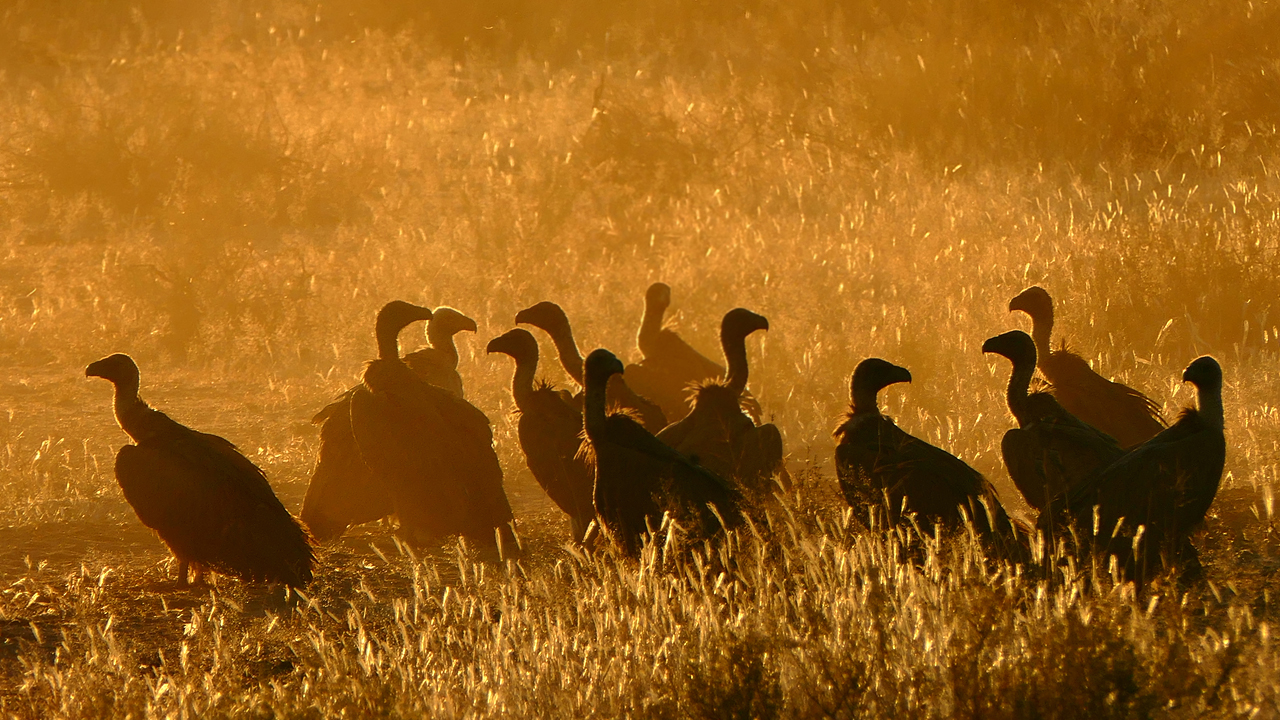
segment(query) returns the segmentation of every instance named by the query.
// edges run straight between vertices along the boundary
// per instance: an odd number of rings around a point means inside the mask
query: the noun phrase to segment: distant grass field
[[[254,3],[78,2],[0,4],[0,631],[0,714],[18,718],[550,716],[757,717],[1280,717],[1280,654],[1271,643],[1280,586],[1274,503],[1280,457],[1280,11],[1272,3],[1174,0],[1023,3],[1011,0],[692,3],[480,2]],[[1227,476],[1198,545],[1207,568],[1204,581],[1184,588],[1164,577],[1145,595],[1111,582],[1107,567],[1083,567],[1048,581],[985,562],[969,539],[865,530],[835,491],[830,433],[848,402],[848,376],[862,357],[879,356],[911,369],[915,382],[885,392],[884,405],[904,428],[958,454],[993,479],[1013,511],[1026,513],[1000,461],[1007,365],[981,355],[983,339],[1026,323],[1004,308],[1028,284],[1043,284],[1057,299],[1059,335],[1103,373],[1143,389],[1172,415],[1195,398],[1178,380],[1190,359],[1211,352],[1226,370]],[[410,551],[382,524],[359,528],[322,552],[317,580],[300,598],[222,578],[207,587],[177,591],[167,551],[125,504],[112,473],[115,450],[127,439],[112,419],[108,384],[83,377],[86,363],[118,350],[139,360],[145,398],[183,423],[227,437],[264,468],[288,508],[299,509],[319,443],[309,418],[374,356],[373,313],[395,298],[467,312],[481,331],[459,339],[468,397],[491,417],[527,557],[517,566],[485,565],[454,544]],[[758,525],[686,556],[630,561],[568,548],[568,525],[525,470],[510,415],[510,360],[482,352],[522,308],[546,298],[564,305],[582,346],[632,354],[646,286],[658,279],[673,286],[675,324],[694,345],[715,357],[720,316],[739,305],[767,315],[771,330],[749,341],[752,391],[784,435],[798,489]],[[564,380],[548,344],[543,374]]]

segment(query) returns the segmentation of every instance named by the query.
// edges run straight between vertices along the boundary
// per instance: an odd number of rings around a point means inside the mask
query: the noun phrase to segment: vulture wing
[[[319,457],[303,505],[301,517],[318,540],[325,541],[339,537],[348,527],[376,520],[391,514],[395,511],[390,495],[377,477],[364,461],[352,430],[350,398],[354,395],[354,389],[321,412],[323,419]]]
[[[672,373],[681,376],[688,382],[722,378],[727,373],[724,366],[708,358],[690,346],[679,334],[672,330],[665,329],[656,335],[653,341],[652,354],[646,353],[646,361],[651,361]]]
[[[892,514],[902,507],[931,522],[954,523],[961,520],[959,508],[965,506],[982,531],[990,532],[986,517],[988,513],[1003,517],[1003,512],[989,485],[981,474],[953,455],[903,431],[886,417],[875,416],[863,419],[852,418],[838,429],[837,470],[847,500],[856,507],[868,504],[879,505],[887,495]],[[981,514],[973,503],[983,499],[996,506]]]
[[[1165,425],[1158,405],[1142,393],[1122,384],[1107,380],[1093,370],[1084,359],[1073,353],[1065,351],[1057,351],[1040,360],[1040,369],[1053,386],[1053,394],[1065,409],[1086,423],[1093,425],[1117,439],[1123,447],[1133,447],[1153,437],[1164,429]]]
[[[487,417],[472,405],[414,377],[387,371],[375,362],[366,373],[366,384],[383,387],[382,378],[387,389],[375,392],[363,387],[352,397],[352,427],[365,462],[385,479],[402,523],[408,531],[433,537],[460,532],[483,542],[492,538],[493,530],[513,519],[502,485],[501,469],[492,444],[492,434]]]
[[[538,482],[556,504],[569,515],[574,526],[574,539],[580,541],[594,513],[592,496],[593,478],[591,470],[578,454],[583,423],[581,412],[571,405],[566,403],[558,392],[549,388],[539,388],[526,401],[526,409],[521,412],[518,424],[518,434],[529,468]]]
[[[415,374],[431,385],[443,389],[455,397],[463,398],[465,394],[461,377],[456,368],[456,358],[434,348],[426,347],[403,356],[403,360]]]
[[[637,469],[633,474],[638,478],[642,472],[647,478],[635,483],[638,487],[646,487],[657,505],[674,511],[679,516],[693,515],[706,533],[714,532],[718,522],[706,512],[706,507],[711,504],[728,525],[732,526],[741,520],[739,506],[741,498],[739,491],[724,479],[676,451],[643,429],[641,425],[629,417],[615,414],[608,418],[610,435],[615,444],[625,449],[637,464]]]
[[[194,561],[247,578],[277,581],[300,587],[311,580],[312,552],[309,537],[278,500],[261,470],[236,450],[233,444],[218,436],[197,432],[169,420],[164,432],[139,445],[123,447],[117,456],[116,474],[124,494],[143,522],[156,530],[180,559]]]
[[[658,404],[636,393],[627,383],[621,375],[615,375],[610,378],[607,388],[606,400],[608,405],[634,411],[645,429],[655,434],[662,430],[667,424],[666,416]]]

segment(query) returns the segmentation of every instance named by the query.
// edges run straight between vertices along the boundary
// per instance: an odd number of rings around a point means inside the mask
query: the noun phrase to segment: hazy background
[[[660,279],[674,287],[673,317],[687,340],[716,358],[719,317],[736,305],[767,315],[771,331],[749,341],[753,391],[784,434],[793,465],[830,477],[831,430],[847,402],[847,378],[860,358],[875,355],[909,367],[916,382],[887,393],[886,406],[905,428],[963,456],[1008,492],[998,439],[1012,421],[1002,403],[1008,365],[981,356],[982,339],[1027,323],[1004,308],[1025,285],[1043,284],[1058,301],[1058,334],[1105,375],[1126,380],[1173,412],[1193,399],[1179,376],[1193,357],[1210,352],[1224,364],[1229,471],[1211,545],[1245,565],[1213,564],[1216,581],[1263,593],[1276,569],[1270,513],[1280,437],[1277,317],[1280,210],[1280,9],[1273,2],[940,0],[749,2],[744,3],[548,1],[272,3],[66,2],[0,3],[0,442],[0,579],[24,576],[29,562],[159,579],[166,552],[124,505],[110,467],[124,437],[111,416],[108,384],[83,378],[84,364],[115,351],[132,353],[142,367],[142,395],[180,421],[228,437],[264,468],[289,509],[298,510],[319,440],[308,418],[373,359],[372,316],[389,299],[455,307],[479,321],[478,337],[458,336],[468,397],[491,417],[522,532],[555,545],[568,529],[530,478],[514,439],[507,357],[485,358],[484,343],[509,328],[517,310],[544,299],[563,304],[583,346],[632,355],[645,286]],[[564,379],[547,345],[544,374]],[[406,351],[423,342],[416,327],[401,338]]]

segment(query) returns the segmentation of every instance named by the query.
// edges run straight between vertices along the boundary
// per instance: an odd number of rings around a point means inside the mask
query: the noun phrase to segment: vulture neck
[[[515,369],[512,386],[512,391],[517,407],[523,410],[527,405],[527,401],[534,393],[534,382],[538,361],[538,357],[535,350],[534,354],[524,353],[514,356],[515,362]]]
[[[663,328],[663,322],[666,306],[655,303],[646,303],[641,325],[637,335],[637,344],[640,348],[643,356],[646,346],[660,334]]]
[[[873,385],[863,384],[854,386],[852,396],[852,410],[854,415],[880,415],[877,398],[880,387]]]
[[[722,338],[722,347],[728,368],[726,378],[727,387],[734,391],[740,396],[745,389],[748,379],[748,363],[745,345],[745,333],[731,331]]]
[[[451,368],[456,369],[459,361],[459,357],[454,338],[454,333],[428,324],[428,330],[427,335],[429,343],[433,349],[443,354],[448,361]]]
[[[1215,385],[1197,386],[1198,402],[1198,414],[1206,423],[1219,430],[1224,429],[1224,411],[1221,392],[1221,384],[1213,384]]]
[[[560,361],[567,374],[580,386],[584,385],[584,360],[576,343],[571,327],[567,323],[548,331],[555,347]]]
[[[120,427],[136,441],[141,441],[139,423],[150,408],[140,397],[138,380],[131,381],[125,381],[115,384],[115,390],[113,407],[115,416]]]
[[[1051,352],[1051,334],[1054,323],[1053,310],[1051,306],[1045,311],[1032,317],[1032,336],[1039,358],[1048,358]]]
[[[378,327],[376,333],[379,355],[379,359],[396,361],[400,360],[398,341],[398,335],[404,326],[397,327],[385,326],[383,327]]]
[[[589,378],[585,387],[584,408],[584,424],[588,437],[595,439],[601,437],[606,423],[606,396],[608,379],[598,380],[594,378]]]
[[[1035,360],[1030,358],[1011,358],[1012,364],[1012,369],[1006,396],[1008,407],[1022,425],[1024,419],[1023,410],[1028,399],[1030,385],[1035,369]]]

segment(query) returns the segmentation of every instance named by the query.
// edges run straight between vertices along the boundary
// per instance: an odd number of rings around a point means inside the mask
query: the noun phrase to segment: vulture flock
[[[141,521],[155,530],[177,558],[180,585],[208,570],[300,588],[313,579],[315,543],[338,538],[351,526],[395,515],[401,536],[417,544],[459,536],[506,559],[521,553],[489,419],[465,397],[453,336],[478,326],[459,311],[394,301],[379,310],[374,329],[378,352],[357,384],[315,415],[322,443],[299,519],[290,514],[276,497],[263,472],[225,439],[186,428],[141,400],[139,370],[128,355],[116,354],[89,365],[85,375],[108,379],[115,387],[114,411],[120,427],[134,440],[117,454],[116,479]],[[863,359],[852,372],[850,410],[835,431],[839,489],[860,517],[877,517],[889,527],[906,521],[931,534],[957,528],[971,530],[993,555],[1027,562],[1033,537],[1068,541],[1077,552],[1113,558],[1120,575],[1141,585],[1163,568],[1196,562],[1190,537],[1209,509],[1222,476],[1225,456],[1221,367],[1208,355],[1192,361],[1181,378],[1198,389],[1198,403],[1167,427],[1155,403],[1140,392],[1097,375],[1079,355],[1050,346],[1054,310],[1048,292],[1033,286],[1012,299],[1008,308],[1031,316],[1032,334],[1013,330],[987,339],[981,349],[1011,362],[1006,401],[1017,426],[1004,433],[1000,448],[1013,484],[1038,515],[1034,528],[1011,518],[993,485],[965,461],[907,432],[879,410],[878,395],[885,387],[913,380],[909,370],[878,358]],[[699,541],[735,527],[790,486],[780,429],[761,422],[762,408],[748,390],[748,335],[770,329],[767,318],[744,308],[730,310],[720,324],[723,364],[700,354],[663,323],[672,288],[659,282],[648,288],[637,343],[642,360],[628,366],[606,348],[582,356],[564,310],[545,301],[516,313],[514,321],[546,332],[566,373],[579,389],[559,389],[538,379],[539,343],[531,331],[519,326],[489,341],[487,353],[506,355],[514,362],[511,389],[518,416],[518,439],[532,476],[569,519],[573,542],[588,548],[605,541],[632,558],[661,527]],[[426,321],[427,348],[401,356],[398,335],[417,321]]]

